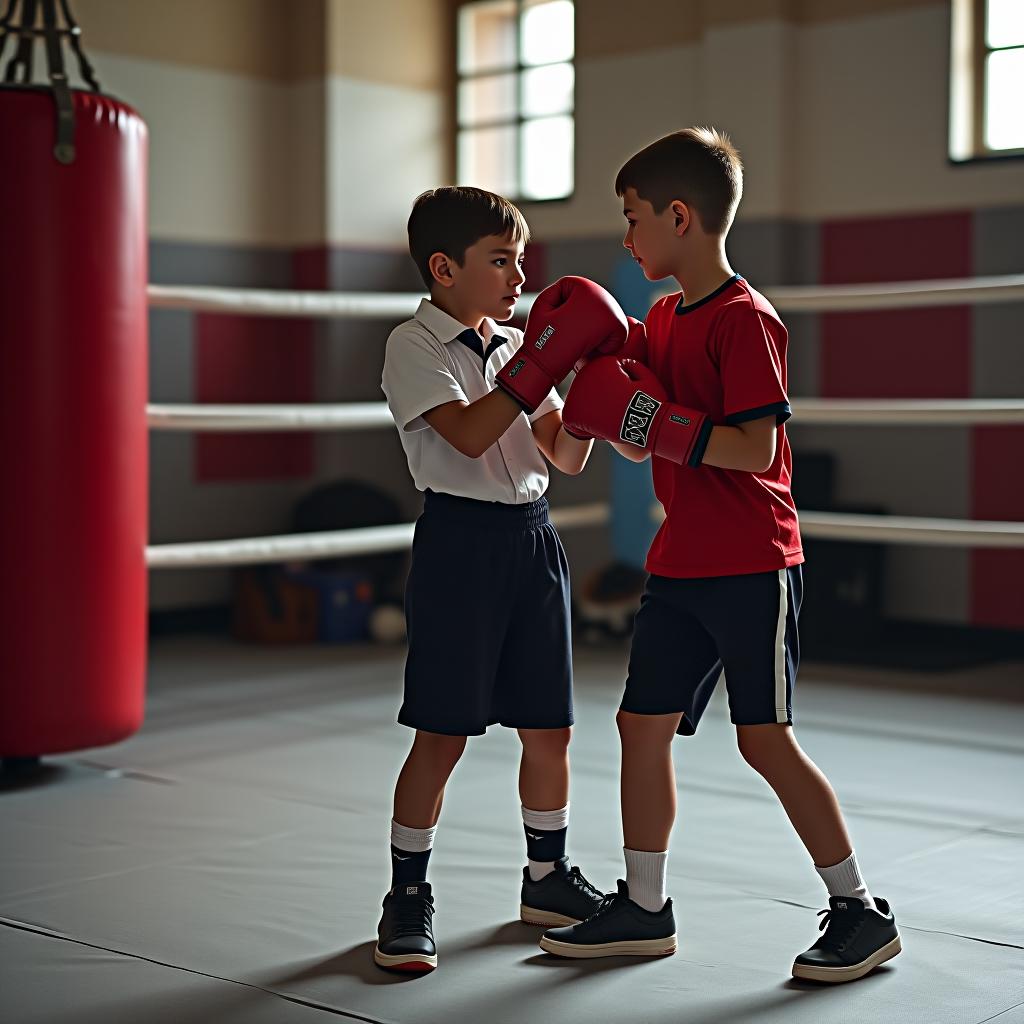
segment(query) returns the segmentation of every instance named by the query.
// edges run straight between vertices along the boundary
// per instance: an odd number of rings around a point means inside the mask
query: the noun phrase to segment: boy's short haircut
[[[710,127],[691,127],[668,135],[649,145],[629,159],[618,173],[615,183],[616,194],[621,197],[628,187],[635,189],[639,197],[651,203],[656,213],[661,213],[674,200],[681,200],[696,210],[705,231],[711,234],[725,234],[730,227],[742,194],[743,181],[742,164],[738,152],[726,134]]]
[[[430,256],[440,251],[462,267],[466,250],[482,238],[492,235],[508,237],[515,243],[529,241],[529,229],[525,219],[515,205],[503,197],[479,188],[464,186],[449,186],[427,190],[416,198],[408,223],[409,249],[412,257],[427,287],[432,287],[434,279],[429,266]]]

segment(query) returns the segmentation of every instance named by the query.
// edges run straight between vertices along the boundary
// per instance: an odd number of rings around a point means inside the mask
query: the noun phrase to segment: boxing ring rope
[[[326,430],[338,431],[357,430],[394,426],[385,402],[365,403],[282,405],[203,405],[151,404],[147,408],[150,429],[170,431],[238,432],[248,430],[301,431]],[[948,400],[823,400],[804,399],[792,401],[794,418],[802,425],[811,424],[962,426],[1024,423],[1024,400],[1012,399]]]
[[[222,566],[341,557],[406,549],[412,544],[414,523],[236,540],[155,545],[147,549],[147,565],[152,569]],[[992,548],[1024,547],[1024,523],[806,512],[799,515],[802,534],[808,536],[856,541],[941,546],[968,546]],[[551,518],[558,529],[603,525],[609,521],[610,510],[607,504],[596,503],[552,510]],[[663,514],[660,504],[652,510],[652,519]]]
[[[392,525],[292,535],[268,536],[243,540],[166,544],[147,548],[147,563],[150,568],[183,568],[197,566],[219,566],[328,558],[406,549],[412,544],[414,523]],[[609,517],[609,507],[602,502],[551,510],[551,519],[558,529],[605,524]]]
[[[316,533],[148,546],[146,561],[151,569],[233,565],[326,558],[404,549],[411,545],[414,523]],[[148,286],[149,308],[304,318],[406,318],[413,315],[421,297],[417,294],[292,292],[274,290]],[[765,292],[780,312],[856,311],[1024,301],[1024,274],[993,277],[872,284],[773,288]],[[221,432],[261,431],[360,430],[394,426],[385,402],[285,405],[202,405],[152,404],[147,407],[148,424],[153,430]],[[817,512],[800,513],[801,531],[807,536],[853,541],[918,545],[999,548],[1024,547],[1024,523]],[[800,424],[957,426],[1024,423],[1024,399],[827,400],[804,399],[793,401],[794,416]],[[552,519],[560,529],[601,525],[611,518],[608,504],[596,503],[553,510]],[[536,296],[522,295],[518,311],[527,312]],[[662,515],[660,505],[653,506],[652,518]]]
[[[298,405],[150,405],[146,407],[150,429],[169,431],[235,432],[248,430],[299,431],[324,430],[345,431],[394,426],[386,402],[352,403],[325,405],[308,404]]]
[[[900,516],[881,516],[841,513],[808,512],[798,514],[803,535],[829,539],[937,546],[964,546],[994,548],[1024,547],[1024,522],[964,520]]]
[[[149,285],[149,308],[304,318],[363,317],[368,318],[408,318],[414,315],[421,296],[408,293],[332,293],[195,286],[177,287]],[[768,288],[763,291],[779,312],[833,312],[946,306],[951,305],[1001,303],[1024,299],[1024,274],[973,278],[856,285],[830,285]],[[525,293],[519,300],[517,311],[526,314],[537,296]]]

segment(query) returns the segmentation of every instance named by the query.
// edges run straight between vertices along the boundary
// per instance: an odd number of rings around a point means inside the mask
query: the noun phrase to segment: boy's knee
[[[571,737],[571,731],[569,727],[551,729],[518,730],[523,745],[524,751],[532,757],[539,757],[560,758],[564,756],[568,748]]]
[[[643,729],[642,717],[623,711],[621,708],[616,715],[616,724],[621,739],[626,740],[635,735],[642,733]]]
[[[620,709],[615,717],[622,745],[645,745],[671,743],[678,724],[678,716],[670,715],[648,715],[631,713]]]
[[[755,770],[761,772],[761,765],[764,760],[763,751],[757,743],[739,734],[737,738],[737,744],[740,755],[747,764]]]
[[[441,769],[446,768],[451,769],[459,760],[466,747],[467,738],[463,736],[452,736],[419,731],[416,736],[415,744],[417,755],[427,761],[431,767]]]
[[[737,743],[740,754],[746,763],[761,774],[765,774],[771,770],[772,766],[778,763],[780,756],[788,745],[790,737],[785,726],[768,724],[759,726],[737,726]]]

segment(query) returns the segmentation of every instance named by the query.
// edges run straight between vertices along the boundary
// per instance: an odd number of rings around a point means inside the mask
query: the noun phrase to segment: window
[[[950,153],[954,161],[1024,154],[1024,112],[1021,99],[1024,95],[1024,2],[1020,0],[953,0],[951,72]]]
[[[458,12],[457,155],[457,182],[489,189],[515,200],[545,200],[565,198],[573,192],[574,116],[574,6],[571,0],[477,0],[460,5]]]

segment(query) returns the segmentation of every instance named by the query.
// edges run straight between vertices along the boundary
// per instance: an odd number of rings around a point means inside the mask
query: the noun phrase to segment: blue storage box
[[[288,571],[288,577],[295,582],[313,590],[317,596],[317,641],[325,643],[342,643],[365,640],[369,637],[369,619],[374,606],[374,595],[371,580],[363,573],[305,569]]]

